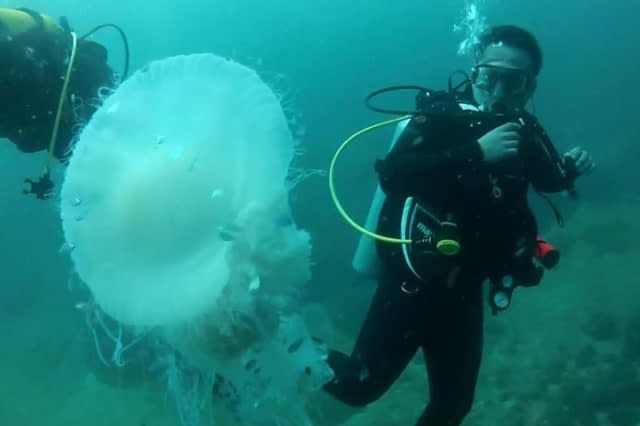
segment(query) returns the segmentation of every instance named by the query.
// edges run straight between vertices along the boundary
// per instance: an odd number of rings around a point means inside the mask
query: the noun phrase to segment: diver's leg
[[[463,293],[455,290],[449,294],[445,288],[438,298],[441,303],[429,307],[429,328],[422,346],[425,354],[425,359],[429,377],[430,393],[430,401],[424,413],[418,421],[417,426],[458,426],[471,409],[473,403],[476,384],[482,356],[483,334],[483,303],[481,283],[473,280],[473,284],[465,289]]]
[[[335,374],[335,378],[324,387],[327,392],[344,403],[353,406],[363,406],[377,400],[393,383],[403,371],[419,347],[419,339],[416,330],[416,314],[420,308],[419,296],[401,291],[401,281],[385,278],[379,284],[371,303],[352,354],[348,356],[337,351],[330,351],[328,361]]]

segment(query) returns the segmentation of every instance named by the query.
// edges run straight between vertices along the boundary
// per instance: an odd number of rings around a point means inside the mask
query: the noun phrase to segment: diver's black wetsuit
[[[405,368],[419,348],[423,349],[430,386],[430,402],[417,424],[425,426],[458,426],[472,406],[482,350],[483,310],[482,284],[487,278],[521,270],[525,277],[531,264],[531,252],[537,232],[535,220],[527,204],[527,192],[530,182],[539,191],[554,192],[569,188],[575,176],[567,176],[552,159],[560,160],[555,150],[547,155],[539,142],[547,136],[532,116],[524,114],[526,124],[519,149],[522,163],[515,161],[499,167],[490,167],[484,163],[477,139],[503,122],[506,118],[487,117],[469,127],[470,118],[447,116],[428,118],[424,124],[414,118],[408,125],[391,152],[376,165],[382,188],[387,196],[378,224],[378,233],[398,237],[405,199],[411,196],[427,200],[438,209],[452,213],[461,231],[461,253],[452,259],[442,260],[441,269],[428,278],[418,279],[407,266],[400,245],[379,243],[378,250],[385,271],[379,279],[378,286],[351,357],[333,350],[329,355],[329,362],[337,377],[324,388],[336,398],[350,405],[363,406],[376,400],[389,388]],[[431,111],[459,111],[458,105],[450,100],[428,105]],[[525,244],[524,256],[514,257],[514,251]]]
[[[29,153],[48,150],[71,47],[71,35],[64,31],[53,31],[38,27],[13,35],[9,34],[0,24],[0,136],[8,139],[15,143],[19,150]],[[101,87],[112,87],[114,83],[114,75],[107,63],[107,50],[101,45],[91,41],[79,40],[65,105],[62,113],[55,153],[56,158],[64,158],[78,126],[87,122],[98,106],[98,92]]]

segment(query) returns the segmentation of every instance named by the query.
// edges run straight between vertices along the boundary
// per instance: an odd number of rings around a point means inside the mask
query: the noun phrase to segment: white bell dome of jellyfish
[[[137,72],[110,94],[80,134],[66,170],[61,191],[60,210],[65,240],[72,248],[71,257],[77,273],[90,289],[98,306],[123,324],[134,326],[169,326],[189,321],[213,308],[229,278],[230,270],[225,254],[229,243],[220,237],[219,229],[235,222],[250,205],[266,205],[277,199],[286,200],[286,181],[295,146],[284,112],[277,96],[253,69],[213,54],[177,56],[153,62]]]

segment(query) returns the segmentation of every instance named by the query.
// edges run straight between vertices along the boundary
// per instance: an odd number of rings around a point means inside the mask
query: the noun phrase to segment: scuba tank
[[[365,235],[361,235],[358,242],[352,261],[352,267],[365,278],[375,280],[381,271],[381,263],[377,254],[376,243],[374,239]],[[368,229],[375,229],[377,225],[379,216],[386,197],[379,184],[378,184],[371,202],[367,216],[365,227]],[[387,152],[391,151],[409,122],[409,118],[397,124]]]
[[[48,32],[63,32],[64,30],[53,18],[25,8],[14,9],[12,8],[0,8],[0,31],[7,35],[12,37],[36,28],[41,28]]]

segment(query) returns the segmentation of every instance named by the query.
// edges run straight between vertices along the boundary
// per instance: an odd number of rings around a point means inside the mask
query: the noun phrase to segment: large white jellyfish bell
[[[232,274],[226,254],[229,243],[220,230],[235,225],[254,206],[275,205],[287,214],[286,178],[294,153],[294,142],[278,98],[252,69],[210,53],[175,57],[154,62],[136,73],[108,97],[80,135],[66,171],[61,194],[61,215],[65,239],[73,249],[71,256],[78,274],[88,286],[101,309],[125,325],[138,326],[168,326],[188,321],[212,309]]]
[[[80,135],[66,170],[61,195],[61,213],[64,235],[77,273],[90,290],[97,306],[120,323],[161,344],[156,356],[166,369],[168,386],[176,398],[183,426],[195,426],[200,399],[212,398],[213,373],[222,376],[238,398],[231,403],[237,415],[240,411],[249,424],[278,415],[296,425],[308,424],[301,398],[331,379],[332,372],[326,363],[326,349],[311,338],[300,316],[295,314],[295,291],[310,278],[310,240],[306,231],[297,228],[291,219],[288,202],[288,175],[295,144],[278,98],[253,70],[213,54],[174,57],[157,61],[132,76],[105,100]],[[199,387],[188,386],[195,370],[199,372]]]

